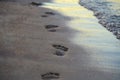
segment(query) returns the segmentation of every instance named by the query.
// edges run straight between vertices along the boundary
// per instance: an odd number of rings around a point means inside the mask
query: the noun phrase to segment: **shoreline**
[[[94,13],[94,17],[95,15],[98,19],[100,24],[105,27],[108,31],[112,32],[116,37],[118,39],[120,39],[120,26],[119,28],[120,22],[120,16],[119,11],[118,13],[119,9],[118,11],[113,9],[112,8],[110,9],[111,6],[115,5],[115,3],[109,2],[108,2],[105,0],[100,1],[90,0],[80,0],[79,4],[82,6],[83,6],[89,10],[93,11]],[[90,4],[87,4],[88,3]]]

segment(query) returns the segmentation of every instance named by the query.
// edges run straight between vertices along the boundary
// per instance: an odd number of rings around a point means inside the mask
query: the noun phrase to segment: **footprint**
[[[65,52],[61,50],[56,50],[54,54],[55,55],[60,56],[64,56],[65,54]]]
[[[56,32],[56,28],[60,27],[56,25],[46,25],[45,27],[48,31],[52,32]]]
[[[45,14],[51,15],[55,15],[55,13],[51,12],[45,12]]]
[[[46,25],[45,28],[48,29],[60,27],[56,25]]]
[[[56,44],[53,44],[52,46],[57,49],[64,51],[68,51],[68,48],[64,46]]]
[[[41,3],[33,2],[29,3],[34,6],[39,6],[44,4]]]
[[[42,74],[41,77],[43,80],[48,80],[55,79],[59,79],[60,78],[60,74],[59,73],[49,72],[48,73]]]
[[[43,17],[48,17],[50,15],[55,15],[55,13],[51,12],[44,12],[46,13],[40,16]],[[36,5],[36,3],[32,3],[32,5]],[[39,7],[39,4],[38,5]],[[41,5],[42,5],[42,4],[41,3]]]

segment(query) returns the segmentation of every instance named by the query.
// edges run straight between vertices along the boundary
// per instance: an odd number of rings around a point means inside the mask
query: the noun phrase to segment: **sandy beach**
[[[63,20],[65,21],[64,17],[52,10],[44,8],[42,8],[30,5],[25,5],[17,3],[11,2],[1,2],[0,5],[0,16],[1,20],[0,23],[1,27],[0,32],[0,64],[0,79],[3,80],[42,80],[41,75],[46,73],[49,72],[59,72],[65,71],[65,73],[67,69],[67,73],[71,72],[70,68],[74,68],[74,66],[73,66],[76,62],[77,60],[72,56],[77,56],[77,54],[79,55],[79,49],[81,53],[85,53],[83,49],[78,47],[77,46],[72,44],[67,38],[73,35],[69,35],[75,30],[72,31],[66,27],[65,22],[64,24]],[[69,49],[65,54],[64,56],[58,56],[53,53],[55,53],[57,49],[51,46],[54,45],[52,44],[61,45],[66,47]],[[52,32],[45,28],[46,25],[56,25],[60,27],[56,28],[56,32]],[[55,14],[53,15],[49,14],[45,14],[45,12],[51,12]],[[78,51],[78,53],[75,53],[75,51]]]
[[[28,4],[32,2],[42,3],[43,2],[51,2],[53,0],[0,0],[0,1],[7,2],[16,2],[22,4]]]
[[[90,53],[89,50],[85,50],[84,46],[77,45],[73,43],[72,43],[70,39],[74,36],[73,34],[77,33],[77,30],[68,27],[67,23],[71,20],[70,19],[56,11],[47,8],[35,6],[35,5],[28,4],[34,0],[19,0],[12,0],[8,1],[7,0],[0,2],[0,80],[81,80],[115,80],[119,80],[118,73],[113,74],[113,73],[106,72],[98,70],[94,68],[88,67],[89,63],[91,59],[89,57]],[[39,2],[46,2],[49,0],[39,0]],[[25,4],[21,3],[21,2],[25,1]]]

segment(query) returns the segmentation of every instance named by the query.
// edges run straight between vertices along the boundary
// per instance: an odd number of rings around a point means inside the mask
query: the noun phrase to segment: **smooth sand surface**
[[[98,71],[90,69],[86,66],[89,61],[88,55],[83,49],[83,48],[77,46],[70,42],[69,38],[73,37],[72,33],[76,31],[67,28],[67,27],[64,22],[65,22],[65,18],[58,13],[52,10],[40,7],[38,9],[36,6],[26,5],[16,3],[8,2],[0,2],[0,80],[43,80],[41,76],[43,74],[50,72],[60,73],[60,78],[55,80],[101,80],[101,76],[102,76],[102,80],[113,80],[112,77],[117,76],[113,74],[110,78],[109,75],[113,73],[105,73]],[[54,44],[58,44],[67,47],[68,49],[64,56],[60,56],[54,55],[57,49],[51,46]],[[58,25],[59,27],[55,29],[57,31],[55,32],[51,32],[45,28],[45,25]],[[51,12],[55,13],[55,15],[47,14],[44,13],[46,12]],[[46,15],[48,17],[42,17],[42,15]],[[47,79],[50,80],[52,79]]]
[[[52,0],[0,0],[0,1],[9,2],[16,2],[26,4],[33,2],[50,2]]]

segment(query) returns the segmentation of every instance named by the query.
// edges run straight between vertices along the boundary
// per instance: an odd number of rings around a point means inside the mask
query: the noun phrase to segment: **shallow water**
[[[107,1],[112,3],[112,6],[109,7],[114,10],[116,14],[120,15],[120,0],[107,0]]]
[[[88,10],[87,9],[83,7],[78,4],[79,0],[54,0],[53,3],[44,3],[46,4],[42,7],[46,7],[57,11],[64,15],[69,17],[73,19],[69,21],[67,25],[71,28],[78,31],[74,34],[74,37],[70,39],[70,41],[77,45],[84,47],[84,48],[90,55],[90,57],[91,61],[90,61],[88,66],[94,68],[96,68],[101,71],[116,72],[120,73],[120,41],[116,39],[114,35],[108,31],[102,26],[99,24],[97,18],[93,16],[93,12]],[[115,0],[116,1],[118,0]]]

